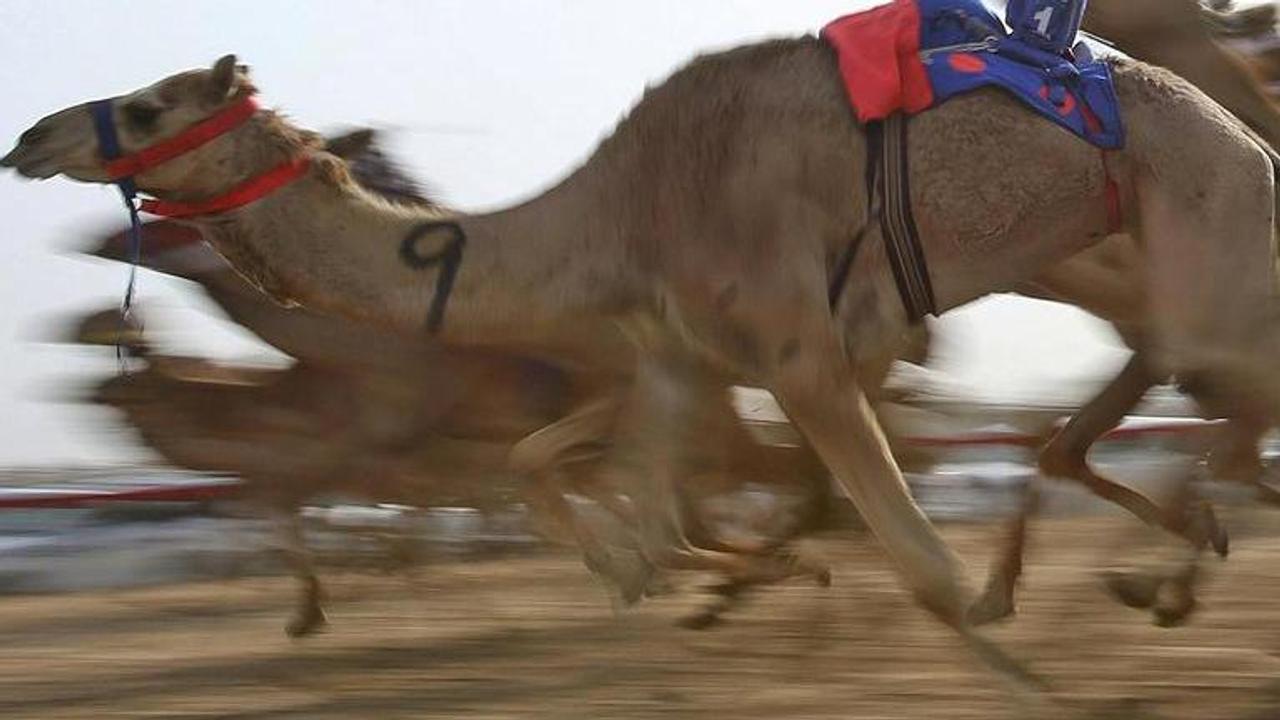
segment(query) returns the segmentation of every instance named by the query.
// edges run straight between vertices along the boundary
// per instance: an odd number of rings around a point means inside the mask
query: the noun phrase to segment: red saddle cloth
[[[920,58],[920,13],[916,0],[894,0],[891,4],[840,18],[822,29],[822,38],[837,50],[841,71],[849,97],[860,121],[865,122],[882,119],[900,110],[912,115],[934,105],[934,95],[930,79]]]

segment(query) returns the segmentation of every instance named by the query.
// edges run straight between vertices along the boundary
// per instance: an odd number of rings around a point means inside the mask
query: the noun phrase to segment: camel
[[[562,486],[530,486],[509,471],[510,443],[550,420],[546,402],[563,403],[526,367],[505,376],[501,364],[487,361],[462,374],[463,399],[448,416],[465,422],[435,424],[418,433],[409,447],[381,446],[339,430],[361,416],[359,411],[383,408],[386,399],[354,382],[372,375],[384,389],[412,389],[413,383],[359,369],[318,368],[309,358],[288,369],[239,368],[196,358],[158,354],[116,310],[89,315],[75,331],[76,342],[123,346],[143,365],[98,383],[89,399],[120,411],[148,445],[173,464],[196,470],[239,474],[245,484],[243,494],[256,505],[267,508],[277,520],[284,557],[299,580],[298,604],[285,632],[295,637],[311,634],[326,625],[323,588],[304,541],[298,513],[303,504],[333,494],[418,507],[445,504],[494,509],[525,495],[547,537],[578,541],[578,532],[566,533],[564,525],[582,522],[576,515],[566,514]],[[826,478],[813,466],[801,473],[807,454],[798,448],[761,448],[739,431],[737,418],[730,416],[725,427],[707,427],[707,431],[748,444],[727,446],[729,469],[720,472],[709,466],[688,482],[686,505],[695,521],[703,502],[731,492],[744,481],[792,503],[795,512],[761,541],[780,546],[819,523]],[[712,586],[720,596],[681,623],[701,629],[719,622],[750,588],[738,583]],[[574,492],[605,502],[611,489],[597,486],[589,472],[599,451],[585,447],[558,472],[570,475]],[[513,402],[492,392],[504,388],[522,402]],[[716,547],[717,538],[707,529],[702,543]],[[485,355],[458,353],[457,358],[485,361]],[[651,568],[635,567],[640,580],[648,580]],[[183,262],[203,260],[187,252]],[[613,535],[615,542],[627,543],[628,537]]]
[[[518,346],[555,344],[571,329],[586,340],[598,321],[621,322],[641,352],[635,392],[674,421],[641,428],[652,453],[630,453],[611,464],[640,508],[640,538],[645,555],[659,564],[717,569],[742,578],[791,572],[773,557],[750,558],[679,546],[679,518],[663,516],[684,458],[672,451],[693,427],[679,410],[707,376],[740,379],[770,390],[855,504],[920,604],[953,629],[985,663],[1028,688],[1032,678],[967,621],[970,594],[962,566],[912,500],[866,400],[858,369],[893,351],[909,324],[879,248],[860,253],[850,271],[839,308],[828,306],[831,266],[866,215],[863,129],[851,114],[830,48],[814,37],[769,41],[701,57],[649,92],[587,162],[556,187],[516,207],[491,213],[446,215],[384,203],[352,183],[342,161],[321,151],[314,138],[267,110],[191,152],[135,175],[138,187],[163,201],[200,202],[272,167],[299,167],[298,177],[263,198],[226,212],[192,218],[239,271],[279,300],[416,333],[428,327],[449,342]],[[1274,173],[1266,152],[1207,97],[1177,77],[1138,62],[1115,60],[1112,68],[1129,129],[1127,146],[1105,158],[1125,202],[1124,228],[1142,237],[1153,318],[1152,362],[1175,376],[1245,375],[1269,383],[1266,358],[1248,345],[1254,324],[1246,313],[1272,296]],[[998,92],[968,94],[912,119],[911,157],[915,211],[940,312],[1025,280],[1102,239],[1107,225],[1104,164],[1099,154]],[[228,55],[209,69],[187,71],[111,101],[125,153],[171,136],[253,92],[246,70]],[[87,104],[53,113],[26,131],[0,163],[29,178],[107,182]],[[1237,398],[1241,404],[1269,402],[1266,392]]]
[[[505,369],[490,362],[479,372],[463,373],[463,381],[471,380],[458,408],[448,415],[464,422],[436,424],[421,434],[407,451],[367,442],[354,443],[348,434],[336,431],[363,415],[352,410],[381,408],[386,400],[352,382],[373,373],[319,367],[311,358],[285,370],[230,367],[201,359],[158,354],[135,331],[121,334],[122,320],[115,312],[92,314],[75,333],[78,342],[126,346],[145,366],[97,384],[91,400],[121,411],[147,444],[174,464],[197,470],[238,473],[245,480],[247,496],[279,517],[285,555],[300,581],[299,605],[286,630],[293,636],[307,635],[324,625],[323,592],[301,536],[297,512],[304,502],[333,493],[413,506],[444,503],[490,508],[526,494],[543,513],[535,516],[553,537],[563,537],[564,514],[548,507],[548,489],[535,493],[513,477],[506,464],[511,442],[548,421],[547,401],[561,403],[527,366],[517,375],[496,372]],[[776,448],[752,452],[753,446],[729,448],[735,467],[723,474],[708,469],[688,484],[690,509],[747,481],[800,504],[785,530],[765,540],[779,544],[814,525],[826,478],[812,468],[806,476],[797,472],[805,456],[799,449]],[[711,607],[686,619],[685,624],[700,627],[715,623],[732,604],[718,599]],[[582,474],[592,455],[586,447],[562,470]],[[582,482],[572,489],[596,500],[605,490]],[[413,387],[385,374],[373,378],[389,389]],[[486,389],[496,387],[526,401],[510,402]],[[181,261],[199,264],[208,260],[187,249]],[[780,487],[778,483],[808,478],[814,486]],[[733,601],[741,600],[745,587],[731,587]],[[484,355],[460,353],[461,358],[484,361]],[[716,430],[725,437],[743,438],[726,428]]]
[[[1249,71],[1247,62],[1225,50],[1216,42],[1204,10],[1196,0],[1092,0],[1086,10],[1084,29],[1114,43],[1127,54],[1168,68],[1200,88],[1205,89],[1221,104],[1268,140],[1280,137],[1280,123],[1270,99]]]
[[[1146,497],[1096,473],[1087,462],[1088,449],[1135,407],[1149,388],[1167,378],[1149,362],[1143,349],[1154,323],[1141,278],[1144,268],[1142,253],[1129,236],[1114,236],[1017,288],[1021,294],[1073,304],[1111,323],[1135,353],[1118,377],[1078,411],[1041,451],[1039,463],[1045,475],[1074,480],[1106,499],[1116,502],[1144,521],[1188,538],[1196,550],[1211,541],[1221,556],[1226,554],[1226,537],[1207,506],[1184,492],[1172,506],[1163,509]],[[1162,65],[1190,80],[1242,120],[1272,146],[1280,145],[1280,110],[1247,64],[1216,42],[1214,29],[1235,23],[1192,0],[1094,0],[1086,13],[1085,28],[1116,42],[1121,50],[1142,60]],[[1207,415],[1230,417],[1219,443],[1208,456],[1213,476],[1247,483],[1260,501],[1280,505],[1280,493],[1261,482],[1260,439],[1276,422],[1269,412],[1244,411],[1228,397],[1218,397],[1212,382],[1192,376],[1182,378],[1181,384],[1200,404]],[[1191,582],[1196,578],[1194,554],[1186,566],[1170,572],[1111,577],[1112,589],[1129,604],[1153,609],[1158,624],[1168,626],[1183,623],[1196,606]],[[1032,492],[1021,515],[1013,519],[1005,547],[975,613],[975,621],[989,622],[1012,615],[1015,609],[1014,590],[1021,573],[1028,516],[1037,501]],[[1274,6],[1261,6],[1243,13],[1246,27],[1274,22]]]
[[[120,411],[149,447],[173,464],[195,470],[237,473],[244,481],[248,497],[278,518],[286,558],[301,582],[297,611],[286,627],[291,636],[312,633],[324,623],[323,593],[302,541],[298,512],[306,501],[335,492],[377,501],[421,505],[452,502],[486,507],[517,494],[518,488],[507,471],[509,442],[417,432],[407,438],[371,437],[370,431],[379,427],[397,431],[416,426],[397,414],[410,410],[395,396],[415,388],[408,383],[392,384],[387,374],[308,363],[280,370],[231,368],[197,358],[167,356],[154,352],[140,337],[119,337],[121,321],[117,313],[92,316],[77,335],[80,342],[127,345],[143,366],[99,383],[89,399]],[[531,428],[545,423],[550,412],[540,403],[558,403],[557,394],[532,387],[523,404],[505,403],[501,414],[494,413],[497,434],[524,414]],[[536,377],[525,368],[512,367],[514,388]],[[489,414],[480,413],[474,419],[482,422]],[[472,407],[485,408],[479,397]]]
[[[563,415],[566,421],[517,445],[518,473],[535,479],[528,494],[549,534],[584,547],[587,566],[618,586],[622,602],[635,603],[644,591],[653,568],[629,562],[619,569],[613,554],[570,508],[563,493],[575,492],[602,503],[625,520],[631,516],[607,488],[587,476],[608,443],[621,406],[611,374],[622,370],[588,372],[585,365],[606,365],[599,355],[567,365],[464,348],[445,348],[433,356],[420,337],[410,340],[311,313],[276,306],[236,275],[202,240],[196,229],[159,221],[145,226],[142,264],[196,282],[235,321],[299,361],[285,375],[287,387],[303,396],[324,393],[352,398],[355,413],[346,426],[352,443],[343,456],[395,453],[417,434],[509,444]],[[806,448],[764,447],[744,433],[723,393],[709,401],[704,439],[716,438],[683,485],[691,531],[700,543],[732,552],[772,552],[819,523],[829,490]],[[180,465],[237,472],[257,484],[280,487],[287,500],[274,503],[283,519],[293,518],[306,493],[334,485],[388,502],[409,493],[440,496],[439,473],[466,473],[460,461],[447,464],[426,482],[403,472],[408,489],[359,487],[360,480],[333,469],[333,478],[257,476],[254,465],[238,464],[231,453],[218,456],[219,468],[210,468],[173,447],[226,433],[214,420],[202,433],[198,412],[185,424],[166,421],[163,414],[183,414],[182,392],[174,391],[171,404],[149,415],[136,412],[137,392],[109,396],[161,455]],[[745,482],[800,502],[799,515],[762,547],[721,542],[699,519],[700,498],[713,497]],[[396,200],[430,205],[375,145],[367,131],[325,141],[329,150],[350,160],[361,185]],[[291,634],[310,632],[322,619],[319,586],[296,528],[285,522],[285,545],[304,587]],[[745,582],[718,586],[728,599],[686,621],[691,627],[713,624],[746,591]],[[118,233],[90,252],[116,261],[128,258],[123,233]],[[337,417],[311,419],[333,446]],[[829,582],[825,566],[799,561],[821,583]],[[559,427],[573,429],[547,448],[542,437]],[[228,391],[229,404],[252,404],[254,396]],[[494,475],[493,461],[479,461],[471,473]],[[288,395],[266,392],[264,404],[288,404]],[[172,365],[179,360],[148,354],[151,365]],[[246,428],[238,440],[251,447],[253,434]],[[406,466],[430,459],[419,451]],[[579,404],[587,409],[583,415],[566,412]],[[201,384],[202,399],[215,389]]]
[[[155,354],[140,337],[118,334],[119,318],[95,315],[77,335],[82,342],[126,344],[146,362],[146,370],[104,382],[94,395],[96,401],[121,410],[150,446],[174,464],[196,469],[236,472],[248,482],[249,492],[279,517],[285,555],[301,582],[297,611],[285,629],[294,637],[312,633],[324,624],[322,587],[302,540],[297,511],[304,501],[326,492],[343,492],[383,502],[484,504],[515,491],[506,467],[510,444],[563,416],[589,396],[610,423],[618,401],[598,398],[606,384],[589,373],[530,359],[468,349],[445,349],[438,358],[420,342],[297,309],[280,308],[235,274],[193,228],[157,221],[144,227],[143,265],[196,282],[234,320],[298,360],[291,368],[276,371],[229,368],[194,358],[177,358]],[[779,546],[820,522],[828,486],[803,448],[762,447],[746,435],[724,399],[713,405],[706,437],[722,438],[724,454],[685,483],[689,516],[702,544],[725,547],[699,520],[697,510],[703,501],[748,482],[799,502],[794,519],[766,542]],[[606,431],[565,442],[559,456],[520,470],[538,481],[519,484],[550,537],[587,544],[587,565],[618,585],[623,601],[634,602],[645,589],[651,569],[631,561],[622,575],[614,552],[587,529],[563,496],[570,490],[617,509],[609,489],[592,482],[587,472],[610,438]],[[327,144],[353,162],[364,186],[398,197],[414,197],[411,183],[390,173],[367,137],[352,135]],[[684,622],[696,628],[713,624],[744,595],[743,585],[717,586],[723,597]],[[128,258],[124,234],[116,234],[92,249],[91,254],[120,261]],[[293,430],[274,430],[269,421],[286,414],[294,419]]]

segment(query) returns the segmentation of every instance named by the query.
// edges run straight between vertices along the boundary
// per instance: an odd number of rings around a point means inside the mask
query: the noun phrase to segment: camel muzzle
[[[37,123],[20,135],[13,149],[0,160],[0,167],[12,167],[21,170],[20,164],[22,155],[30,153],[32,147],[37,145],[49,136],[49,127],[44,123]]]
[[[0,168],[11,168],[24,178],[35,180],[46,180],[58,175],[61,170],[59,164],[53,159],[46,156],[35,158],[29,157],[31,153],[22,146],[18,146],[0,160]]]
[[[0,159],[0,167],[17,169],[21,173],[21,168],[19,164],[21,161],[21,157],[25,152],[23,144],[19,144],[8,153]]]

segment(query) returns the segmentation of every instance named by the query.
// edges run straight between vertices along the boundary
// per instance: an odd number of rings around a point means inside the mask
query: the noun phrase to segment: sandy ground
[[[702,601],[697,578],[682,578],[681,591],[616,616],[602,593],[572,556],[559,553],[423,568],[414,588],[399,578],[347,574],[330,577],[332,628],[309,641],[290,641],[280,632],[293,592],[287,578],[254,579],[116,592],[0,599],[0,717],[9,718],[665,718],[985,718],[1017,716],[1017,707],[994,677],[977,668],[950,635],[913,606],[868,538],[850,530],[819,539],[810,548],[833,561],[835,586],[822,591],[800,581],[767,590],[715,630],[693,633],[672,624]],[[1215,567],[1201,596],[1206,607],[1190,627],[1162,631],[1142,613],[1117,606],[1102,592],[1094,571],[1121,558],[1151,560],[1158,549],[1118,519],[1056,520],[1041,525],[1018,620],[987,633],[1051,681],[1073,717],[1262,719],[1280,717],[1280,539],[1280,516],[1234,517],[1235,543],[1230,561]],[[945,531],[978,574],[994,531],[991,526],[964,526]]]

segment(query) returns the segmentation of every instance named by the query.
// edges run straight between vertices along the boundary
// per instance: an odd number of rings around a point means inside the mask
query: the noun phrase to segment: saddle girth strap
[[[879,219],[887,256],[910,324],[919,323],[926,315],[937,315],[937,306],[923,250],[911,207],[908,150],[908,118],[901,113],[896,113],[883,120],[868,125],[869,161],[878,164],[875,194],[879,196]]]

